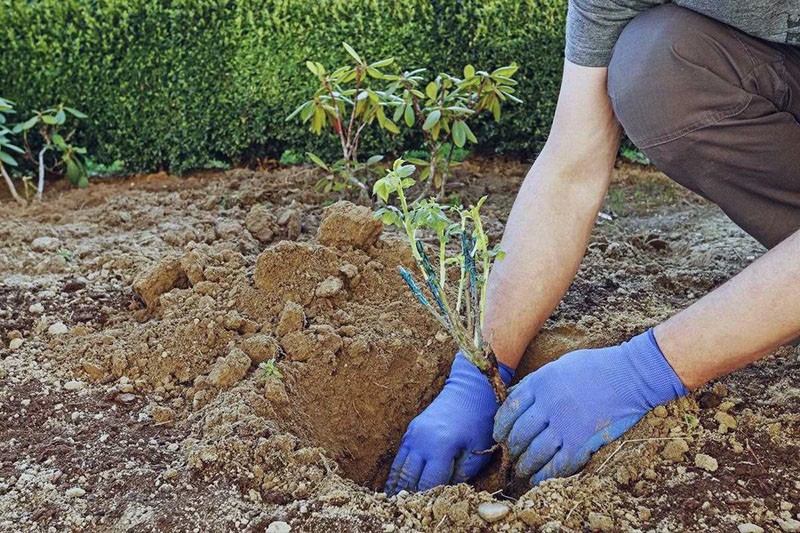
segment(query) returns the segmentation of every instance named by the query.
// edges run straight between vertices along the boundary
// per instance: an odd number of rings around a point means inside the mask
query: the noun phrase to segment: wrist
[[[671,366],[659,347],[652,328],[624,343],[619,347],[624,355],[628,366],[627,370],[618,373],[611,379],[622,395],[633,401],[643,401],[650,409],[690,393]]]
[[[690,390],[694,390],[705,384],[710,378],[704,375],[689,359],[680,356],[684,352],[680,347],[680,342],[676,338],[676,333],[671,325],[670,320],[653,328],[653,333],[657,343],[666,359],[684,385]]]

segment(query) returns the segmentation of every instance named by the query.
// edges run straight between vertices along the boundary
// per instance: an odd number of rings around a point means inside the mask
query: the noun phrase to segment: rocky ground
[[[45,203],[24,209],[0,199],[0,531],[588,531],[800,531],[800,354],[784,346],[763,361],[654,412],[617,442],[602,449],[582,473],[525,491],[494,485],[489,475],[477,483],[388,498],[379,491],[406,425],[440,389],[455,348],[446,335],[418,308],[394,270],[410,259],[401,240],[372,220],[369,210],[313,192],[316,172],[301,168],[277,168],[262,172],[239,170],[177,178],[161,174],[103,182],[81,192],[52,186]],[[716,210],[646,167],[620,167],[577,278],[529,352],[520,376],[572,349],[619,342],[674,313],[739,271],[764,251]],[[487,232],[498,239],[526,165],[495,160],[464,163],[452,185],[454,199],[467,203],[489,193]]]

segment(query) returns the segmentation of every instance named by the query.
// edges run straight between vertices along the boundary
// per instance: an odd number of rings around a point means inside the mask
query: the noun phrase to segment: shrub
[[[0,0],[0,93],[15,101],[25,116],[44,101],[66,102],[91,114],[93,120],[76,140],[104,163],[123,159],[130,171],[164,168],[179,171],[208,165],[212,160],[242,161],[257,155],[279,156],[283,150],[312,151],[330,159],[330,140],[284,124],[284,119],[314,88],[303,65],[312,58],[325,64],[340,64],[347,58],[339,43],[350,42],[368,57],[395,57],[399,63],[427,68],[431,72],[457,72],[468,63],[479,69],[519,62],[517,96],[525,102],[510,109],[499,127],[486,119],[472,128],[484,151],[534,152],[546,136],[554,106],[563,57],[563,32],[566,0],[443,0],[398,2],[387,0],[203,0],[39,0],[32,2]],[[373,131],[362,140],[363,151],[417,148],[406,134],[391,138]]]

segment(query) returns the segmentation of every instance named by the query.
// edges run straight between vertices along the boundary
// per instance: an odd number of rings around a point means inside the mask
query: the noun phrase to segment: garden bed
[[[726,532],[748,522],[776,531],[800,514],[800,390],[796,387],[800,358],[793,348],[783,348],[765,360],[648,416],[622,440],[601,451],[580,475],[529,490],[497,486],[487,474],[477,483],[388,498],[379,492],[407,424],[440,390],[455,349],[449,337],[419,308],[395,270],[412,259],[401,239],[374,222],[369,211],[313,192],[316,171],[296,167],[199,174],[181,179],[162,174],[103,183],[84,191],[49,189],[46,203],[21,210],[9,201],[0,201],[0,529],[5,530],[203,530],[263,531],[275,522],[286,522],[296,531],[488,530],[631,529],[701,528]],[[739,271],[764,251],[713,207],[695,198],[649,168],[620,167],[576,281],[528,352],[520,376],[572,349],[619,342],[671,315]],[[499,160],[470,161],[460,166],[450,187],[467,204],[488,193],[486,230],[497,240],[527,165]],[[494,524],[479,516],[478,504],[496,499],[505,502],[511,511]],[[714,457],[715,471],[701,456]]]

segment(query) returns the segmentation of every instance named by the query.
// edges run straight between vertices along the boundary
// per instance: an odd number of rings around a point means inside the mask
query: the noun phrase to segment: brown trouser
[[[773,247],[800,227],[800,54],[800,49],[755,38],[705,16],[683,8],[668,4],[643,12],[627,25],[616,44],[608,75],[608,89],[616,115],[632,142],[644,152],[655,165],[674,180],[719,205],[732,220],[767,247]]]

